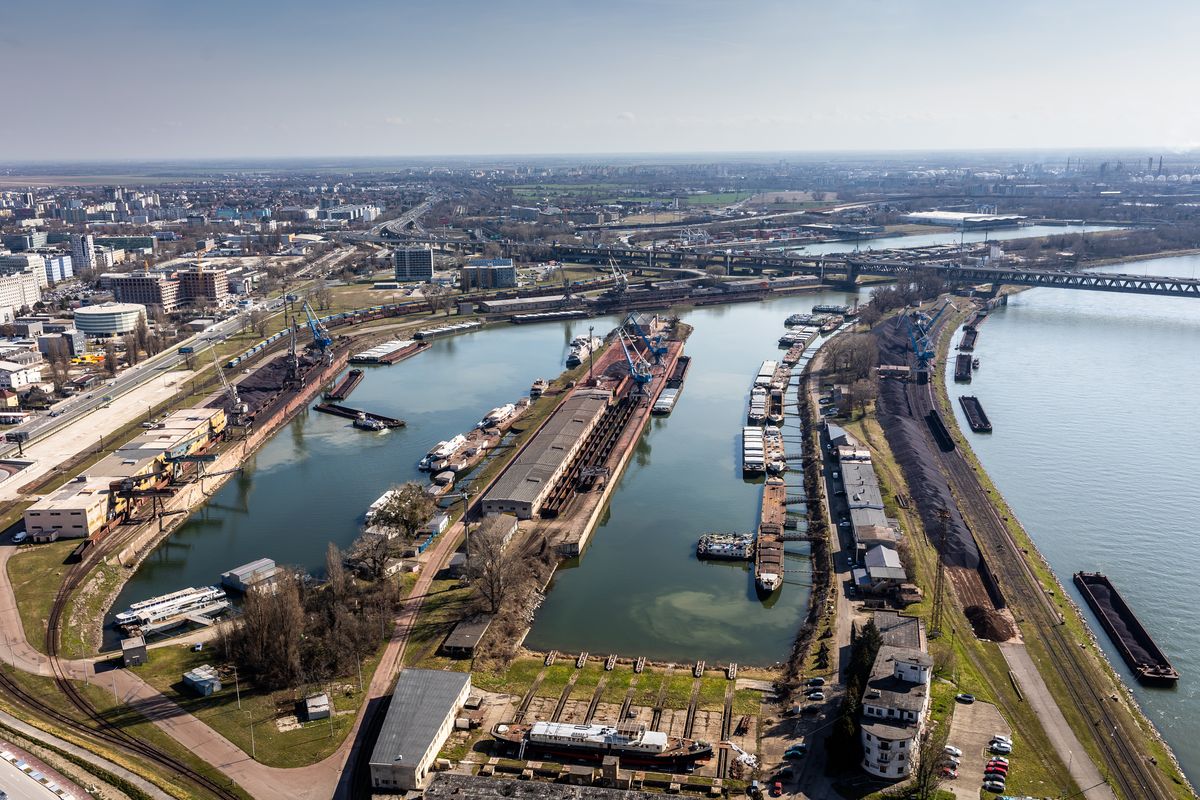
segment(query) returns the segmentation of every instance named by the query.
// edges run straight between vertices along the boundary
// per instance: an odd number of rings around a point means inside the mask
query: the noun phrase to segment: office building
[[[502,258],[495,259],[477,259],[468,262],[461,270],[461,287],[464,291],[475,288],[488,289],[513,288],[517,286],[516,268],[512,259]]]
[[[120,303],[133,303],[149,307],[157,307],[165,313],[170,313],[178,309],[180,302],[180,287],[178,282],[158,273],[136,272],[111,277],[111,287],[116,301]]]
[[[862,698],[862,741],[864,752],[863,769],[871,775],[889,780],[902,780],[910,775],[918,754],[920,736],[929,706],[929,690],[933,661],[922,649],[882,645],[876,657],[869,680]]]
[[[393,254],[395,269],[395,277],[397,281],[408,282],[418,281],[427,283],[433,280],[433,257],[431,248],[398,248]]]
[[[182,303],[207,303],[220,305],[230,296],[226,269],[197,267],[192,269],[180,270],[177,274],[179,285],[179,298]]]
[[[10,274],[0,273],[0,323],[8,323],[14,319],[16,310],[31,307],[42,299],[41,280],[35,275],[31,272],[18,272]],[[41,279],[45,278],[44,268],[41,272]]]
[[[49,283],[56,283],[73,277],[73,258],[69,255],[54,253],[46,253],[42,255],[45,267],[46,278]]]
[[[93,269],[96,267],[96,254],[94,238],[91,234],[71,234],[72,260],[74,269],[78,271]]]
[[[0,274],[9,275],[28,272],[33,275],[39,288],[45,288],[49,284],[45,262],[42,256],[31,252],[18,253],[0,256]]]
[[[75,323],[79,331],[90,336],[106,336],[122,335],[134,331],[138,323],[138,319],[145,316],[147,310],[143,305],[123,302],[81,307],[75,311]]]

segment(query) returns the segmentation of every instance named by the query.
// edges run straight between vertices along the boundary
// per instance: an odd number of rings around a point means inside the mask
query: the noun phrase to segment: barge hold
[[[677,388],[664,388],[655,401],[652,407],[651,413],[655,415],[662,416],[669,415],[672,411],[677,401],[680,390]]]
[[[676,364],[666,382],[666,388],[681,389],[683,385],[687,372],[690,366],[691,356],[681,355],[676,359]]]
[[[742,471],[744,476],[751,476],[765,473],[766,468],[766,460],[764,434],[761,428],[754,426],[745,426],[742,431]]]
[[[335,403],[325,402],[314,405],[314,410],[321,412],[354,420],[371,419],[382,423],[387,428],[396,428],[405,426],[405,421],[352,408]]]
[[[1152,686],[1172,686],[1178,681],[1179,675],[1108,578],[1100,573],[1076,572],[1073,577],[1075,584],[1130,668],[1136,675],[1141,683]]]
[[[531,724],[500,724],[493,729],[493,737],[521,757],[533,752],[575,759],[599,761],[608,756],[618,756],[622,763],[668,769],[684,769],[700,761],[712,759],[713,747],[708,742],[669,735],[663,732],[649,730],[645,724],[630,721],[615,725],[579,725],[568,723],[538,721]]]
[[[957,350],[969,352],[973,351],[978,335],[978,331],[974,325],[965,325],[963,329],[963,335],[958,346]]]
[[[388,341],[364,351],[350,355],[349,364],[393,364],[428,348],[429,344],[408,339]]]
[[[955,359],[955,363],[954,380],[960,382],[971,382],[971,376],[972,362],[970,354],[958,354]]]
[[[324,394],[325,400],[334,401],[340,401],[346,399],[361,382],[365,375],[364,371],[360,369],[351,369],[343,379],[329,391]]]
[[[701,559],[734,560],[748,560],[752,558],[754,553],[755,537],[754,533],[729,533],[713,532],[702,535],[697,544],[697,557]]]
[[[782,588],[784,569],[784,524],[786,520],[786,486],[781,478],[768,478],[764,488],[760,517],[760,521],[755,550],[755,586],[760,595],[767,596]]]
[[[973,432],[988,433],[992,432],[992,426],[977,397],[973,396],[959,396],[960,403],[966,415],[968,423]]]
[[[475,320],[465,322],[440,326],[433,328],[421,330],[414,334],[414,338],[421,340],[427,340],[444,336],[451,335],[481,327],[482,322]]]

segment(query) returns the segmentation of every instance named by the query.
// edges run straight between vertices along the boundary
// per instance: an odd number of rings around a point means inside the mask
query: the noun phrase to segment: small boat
[[[360,413],[353,421],[353,426],[359,429],[374,432],[386,431],[387,427],[382,421],[369,417],[364,413]]]
[[[978,369],[980,365],[980,359],[977,357],[972,359],[972,366],[974,369]]]
[[[753,533],[728,533],[714,532],[704,534],[698,541],[696,550],[698,558],[705,559],[736,560],[747,560],[753,557],[755,536]]]
[[[603,340],[598,337],[579,336],[574,338],[571,343],[572,349],[566,361],[566,367],[572,367],[578,366],[601,346]]]
[[[535,400],[541,396],[549,386],[549,382],[544,379],[539,378],[532,383],[529,393],[530,400]]]
[[[447,459],[466,443],[466,435],[458,434],[451,439],[440,442],[421,459],[418,465],[420,469],[428,471],[436,464]]]
[[[516,410],[516,406],[510,403],[490,411],[475,427],[482,429],[493,427],[506,420],[514,414]]]

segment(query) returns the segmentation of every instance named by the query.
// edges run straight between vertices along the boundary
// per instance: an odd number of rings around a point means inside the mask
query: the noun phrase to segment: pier
[[[323,402],[314,406],[314,410],[321,412],[354,420],[364,418],[378,421],[388,428],[397,428],[405,426],[405,421],[352,408],[331,402]]]

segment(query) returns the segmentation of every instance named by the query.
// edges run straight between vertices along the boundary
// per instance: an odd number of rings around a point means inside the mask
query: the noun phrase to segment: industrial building
[[[497,258],[495,259],[475,259],[468,262],[461,270],[460,281],[461,287],[464,291],[476,288],[515,288],[517,284],[517,277],[515,265],[511,258]]]
[[[408,791],[424,789],[430,777],[430,768],[439,751],[453,730],[455,719],[470,694],[471,682],[469,674],[442,670],[404,669],[399,673],[387,712],[369,761],[372,788],[379,790]]]
[[[40,499],[26,509],[24,517],[26,531],[32,536],[59,538],[90,538],[96,535],[112,520],[126,511],[128,500],[125,490],[137,491],[150,488],[163,480],[171,460],[196,454],[206,449],[225,430],[226,418],[224,409],[192,408],[170,414],[154,428],[146,431],[90,467],[87,475],[78,476],[53,494]]]
[[[953,227],[969,230],[974,229],[987,229],[1007,227],[1017,227],[1026,217],[1018,215],[1008,215],[943,211],[934,210],[907,214],[902,217],[903,221],[919,224],[924,224]]]
[[[582,389],[575,392],[563,402],[484,496],[481,506],[484,514],[513,514],[519,519],[530,519],[537,513],[550,491],[606,411],[611,401],[611,392],[599,389]]]
[[[433,257],[431,248],[425,247],[423,248],[399,248],[393,252],[393,259],[395,270],[395,280],[403,282],[410,282],[417,281],[429,283],[433,281]]]
[[[933,660],[923,650],[882,645],[876,657],[862,699],[862,741],[864,750],[863,769],[871,775],[889,780],[899,781],[909,776],[916,761],[920,735],[930,703],[930,682]]]
[[[480,310],[485,313],[515,313],[531,311],[551,310],[560,308],[568,304],[568,297],[563,295],[546,296],[492,300],[484,300],[479,303]]]
[[[139,319],[146,317],[146,309],[144,305],[124,302],[111,302],[93,306],[85,306],[76,310],[74,316],[76,328],[86,335],[100,337],[123,335],[136,330]]]

